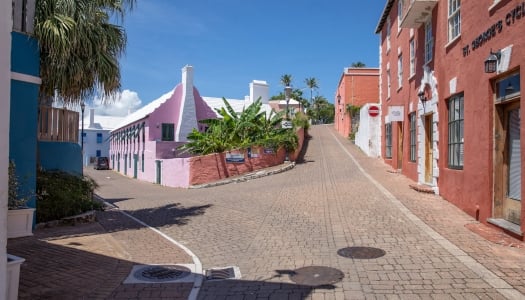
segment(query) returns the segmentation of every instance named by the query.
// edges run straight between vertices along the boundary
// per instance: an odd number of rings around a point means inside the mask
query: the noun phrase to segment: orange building
[[[490,224],[522,239],[525,228],[525,212],[520,200],[524,190],[521,162],[525,156],[520,150],[525,146],[521,140],[521,118],[525,113],[519,109],[522,101],[520,87],[524,82],[520,75],[521,65],[525,65],[525,2],[516,0],[485,0],[471,1],[449,0],[388,0],[376,29],[381,38],[380,54],[383,156],[386,163],[421,184],[427,186],[472,216],[485,223]]]
[[[352,131],[351,112],[350,106],[360,107],[367,103],[379,103],[379,68],[345,68],[338,85],[335,98],[334,105],[335,109],[334,122],[335,129],[344,137],[348,137]],[[354,125],[358,121],[355,116]],[[355,115],[359,116],[359,112],[356,112]],[[354,127],[354,132],[358,129]]]

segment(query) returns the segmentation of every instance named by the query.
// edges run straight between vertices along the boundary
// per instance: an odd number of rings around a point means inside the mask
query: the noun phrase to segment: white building
[[[95,109],[91,108],[89,112],[89,115],[84,117],[84,132],[82,137],[82,124],[79,124],[79,143],[83,149],[83,166],[91,165],[96,157],[109,157],[109,150],[110,146],[109,141],[110,131],[116,128],[117,125],[122,121],[124,117],[110,116],[103,116],[95,115]]]

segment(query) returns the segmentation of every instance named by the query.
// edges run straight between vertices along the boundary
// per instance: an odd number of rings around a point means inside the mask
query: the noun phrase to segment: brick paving
[[[85,171],[100,183],[98,194],[120,209],[183,244],[198,256],[204,268],[238,266],[242,274],[241,280],[205,281],[199,292],[200,299],[525,299],[525,264],[525,250],[508,243],[494,243],[489,229],[487,239],[469,229],[483,226],[437,195],[419,193],[409,187],[412,182],[400,174],[389,172],[389,168],[379,159],[365,157],[353,144],[341,137],[329,126],[313,126],[304,160],[287,172],[245,182],[200,189],[173,189],[125,178],[111,171]],[[113,209],[99,214],[98,223],[38,230],[34,237],[8,240],[8,252],[28,259],[22,268],[20,295],[22,299],[106,298],[134,299],[187,298],[192,284],[121,284],[133,265],[151,263],[192,263],[191,257],[166,239]],[[297,269],[309,266],[331,267],[342,271],[345,277],[338,283],[316,287],[293,282],[290,276]],[[376,247],[385,251],[387,255],[374,259],[350,259],[336,255],[339,249],[352,246]]]

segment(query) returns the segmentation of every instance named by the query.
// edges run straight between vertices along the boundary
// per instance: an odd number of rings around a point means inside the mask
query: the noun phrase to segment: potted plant
[[[19,278],[20,276],[20,266],[26,259],[19,257],[13,255],[7,254],[7,288],[5,292],[5,299],[14,300],[18,299]]]
[[[29,196],[23,197],[19,197],[19,182],[15,170],[15,165],[13,161],[9,161],[8,203],[7,230],[7,238],[13,238],[33,235],[32,234],[33,216],[35,209],[27,207],[26,204],[30,198]]]

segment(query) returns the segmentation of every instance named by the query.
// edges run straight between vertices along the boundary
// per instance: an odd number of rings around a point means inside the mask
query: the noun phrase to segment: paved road
[[[379,159],[367,158],[350,142],[336,135],[330,126],[314,126],[310,131],[311,136],[304,161],[290,171],[246,182],[196,190],[172,189],[125,178],[110,171],[88,171],[100,184],[99,194],[122,210],[188,247],[201,261],[204,269],[215,267],[238,266],[242,275],[241,280],[219,281],[205,281],[199,293],[199,299],[503,299],[525,299],[525,250],[491,243],[464,227],[477,222],[438,196],[418,193],[408,188],[409,181],[401,175],[386,172],[387,168]],[[338,250],[346,247],[371,247],[383,250],[386,255],[373,259],[350,259],[338,255]],[[341,271],[345,278],[315,288],[303,280],[324,280],[328,274],[321,267],[310,273],[300,269],[308,266],[329,267]],[[144,241],[143,247],[155,248],[150,242]],[[140,247],[139,240],[133,242],[135,248]],[[157,263],[162,263],[162,257],[157,257]]]

